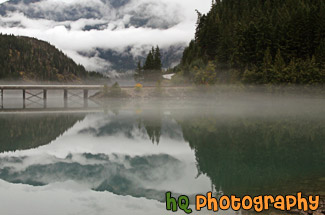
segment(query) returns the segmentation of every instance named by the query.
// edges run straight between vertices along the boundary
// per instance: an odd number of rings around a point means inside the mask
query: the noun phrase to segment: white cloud
[[[118,52],[122,52],[128,47],[132,47],[132,53],[140,54],[150,46],[156,44],[165,49],[171,45],[187,43],[194,37],[196,17],[195,8],[205,13],[210,9],[211,0],[177,0],[132,0],[127,4],[119,8],[113,8],[110,4],[105,4],[99,0],[46,0],[28,5],[17,5],[18,11],[1,18],[0,25],[0,32],[4,33],[34,37],[49,42],[65,52],[77,62],[82,64],[89,69],[98,69],[98,67],[103,65],[108,66],[110,63],[99,61],[97,56],[90,59],[79,55],[78,52],[88,52],[97,48],[106,49],[112,49]],[[25,10],[32,10],[34,14],[42,14],[43,18],[31,18]],[[147,21],[145,25],[137,26],[133,22],[138,19]],[[84,30],[85,26],[93,26],[95,25],[100,26],[98,29]],[[68,10],[74,8],[75,14],[69,14]],[[82,9],[87,7],[91,9],[88,12]],[[86,17],[88,13],[92,17]],[[73,19],[77,16],[77,20]]]
[[[77,62],[82,63],[83,63],[83,67],[84,66],[90,71],[98,71],[103,69],[104,68],[108,68],[110,67],[110,63],[101,58],[98,57],[98,53],[95,53],[95,55],[90,57],[84,56],[81,55],[74,51],[66,50],[68,51],[62,51]]]

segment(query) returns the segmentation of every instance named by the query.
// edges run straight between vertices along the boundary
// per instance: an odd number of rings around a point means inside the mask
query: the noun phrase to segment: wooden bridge
[[[6,91],[13,90],[22,90],[23,108],[27,107],[26,106],[26,100],[32,101],[30,100],[33,98],[37,98],[41,100],[43,100],[44,108],[46,108],[47,104],[47,92],[50,90],[57,90],[55,91],[62,90],[63,92],[63,96],[64,106],[67,107],[68,98],[68,94],[78,97],[82,98],[83,97],[75,93],[74,93],[70,91],[82,90],[83,94],[84,106],[87,107],[89,95],[89,91],[91,90],[95,90],[99,91],[103,89],[103,85],[0,85],[1,97],[1,108],[5,107],[4,106],[4,95]],[[36,93],[32,92],[32,90],[35,91],[39,91]]]

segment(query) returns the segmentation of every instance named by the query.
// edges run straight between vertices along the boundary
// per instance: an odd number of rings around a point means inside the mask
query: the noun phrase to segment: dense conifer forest
[[[135,79],[145,79],[149,77],[150,80],[153,76],[159,77],[157,76],[161,75],[162,70],[162,66],[161,55],[159,47],[157,46],[156,48],[152,47],[152,50],[150,50],[143,65],[142,65],[140,61],[138,62],[136,71],[135,72]]]
[[[180,65],[173,69],[188,77],[198,84],[233,83],[237,81],[254,84],[325,84],[325,1],[321,0],[220,0],[213,0],[210,12],[202,14],[198,11],[198,19],[196,27],[195,39],[190,42],[189,46],[185,49]]]
[[[0,80],[21,80],[50,81],[80,81],[93,78],[102,78],[103,76],[94,72],[87,72],[83,66],[77,64],[70,58],[50,44],[49,43],[32,38],[24,37],[19,37],[11,35],[4,35],[0,34]]]

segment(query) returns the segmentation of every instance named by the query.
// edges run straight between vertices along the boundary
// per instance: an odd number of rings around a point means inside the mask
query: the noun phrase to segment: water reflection
[[[157,132],[152,133],[153,119],[147,115],[135,115],[131,112],[127,111],[118,115],[114,114],[90,114],[84,120],[77,123],[60,137],[48,145],[38,148],[29,150],[5,153],[0,156],[0,178],[11,183],[21,183],[36,186],[40,186],[72,180],[95,191],[107,191],[119,195],[128,195],[134,197],[143,197],[160,201],[164,201],[165,193],[172,188],[176,196],[180,194],[188,194],[193,199],[197,192],[207,192],[211,186],[208,178],[204,176],[197,178],[197,172],[194,154],[182,137],[181,128],[176,121],[164,116],[159,117],[160,126],[155,128]],[[157,146],[159,139],[161,144]]]
[[[299,110],[294,103],[264,104],[257,106],[239,100],[234,106],[219,100],[216,104],[197,107],[198,103],[193,103],[188,109],[168,105],[159,101],[150,108],[136,104],[111,104],[105,107],[103,113],[80,115],[59,114],[22,116],[5,115],[1,116],[0,124],[1,128],[0,179],[13,184],[31,185],[39,188],[72,182],[91,192],[95,192],[97,196],[112,194],[125,198],[143,198],[141,204],[153,205],[149,200],[164,201],[164,192],[171,191],[175,194],[188,194],[192,199],[195,194],[211,191],[231,195],[289,194],[301,191],[307,194],[316,194],[325,195],[325,114],[322,101],[316,100],[308,106],[300,106]],[[147,213],[142,208],[140,214],[152,214],[155,209]],[[123,108],[127,105],[133,108]]]
[[[17,115],[12,114],[8,115],[0,115],[0,135],[1,139],[0,146],[0,152],[29,149],[37,147],[48,144],[74,125],[77,121],[82,120],[84,116],[75,114],[71,115],[66,114],[42,115],[33,116],[27,115]]]
[[[134,197],[145,197],[149,199],[153,199],[163,201],[164,194],[167,190],[163,190],[144,188],[146,183],[152,184],[180,177],[183,167],[182,163],[174,157],[164,154],[159,155],[137,156],[133,157],[114,154],[110,156],[103,154],[95,154],[86,153],[82,154],[69,154],[66,158],[62,159],[55,157],[47,157],[43,156],[42,159],[50,160],[52,162],[29,165],[23,169],[19,168],[29,162],[32,157],[13,157],[0,159],[1,167],[0,178],[12,183],[21,183],[36,186],[40,186],[58,182],[62,182],[70,180],[83,184],[96,191],[108,191],[120,195],[130,195]],[[173,175],[173,177],[168,177],[168,175]]]
[[[261,119],[221,117],[217,119],[208,119],[203,116],[192,119],[180,121],[185,139],[195,151],[196,158],[200,173],[208,175],[217,189],[219,189],[228,195],[234,194],[239,195],[252,194],[250,195],[273,194],[286,194],[295,193],[299,191],[316,194],[324,193],[325,189],[324,183],[325,169],[325,119],[313,120],[302,118]]]

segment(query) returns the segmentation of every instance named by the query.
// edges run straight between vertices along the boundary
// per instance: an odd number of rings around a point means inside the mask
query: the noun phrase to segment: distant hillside
[[[0,80],[24,80],[47,81],[80,81],[92,78],[99,78],[103,76],[93,72],[87,72],[83,66],[77,64],[70,58],[53,46],[46,42],[32,38],[24,37],[18,37],[10,35],[4,35],[0,34]]]

